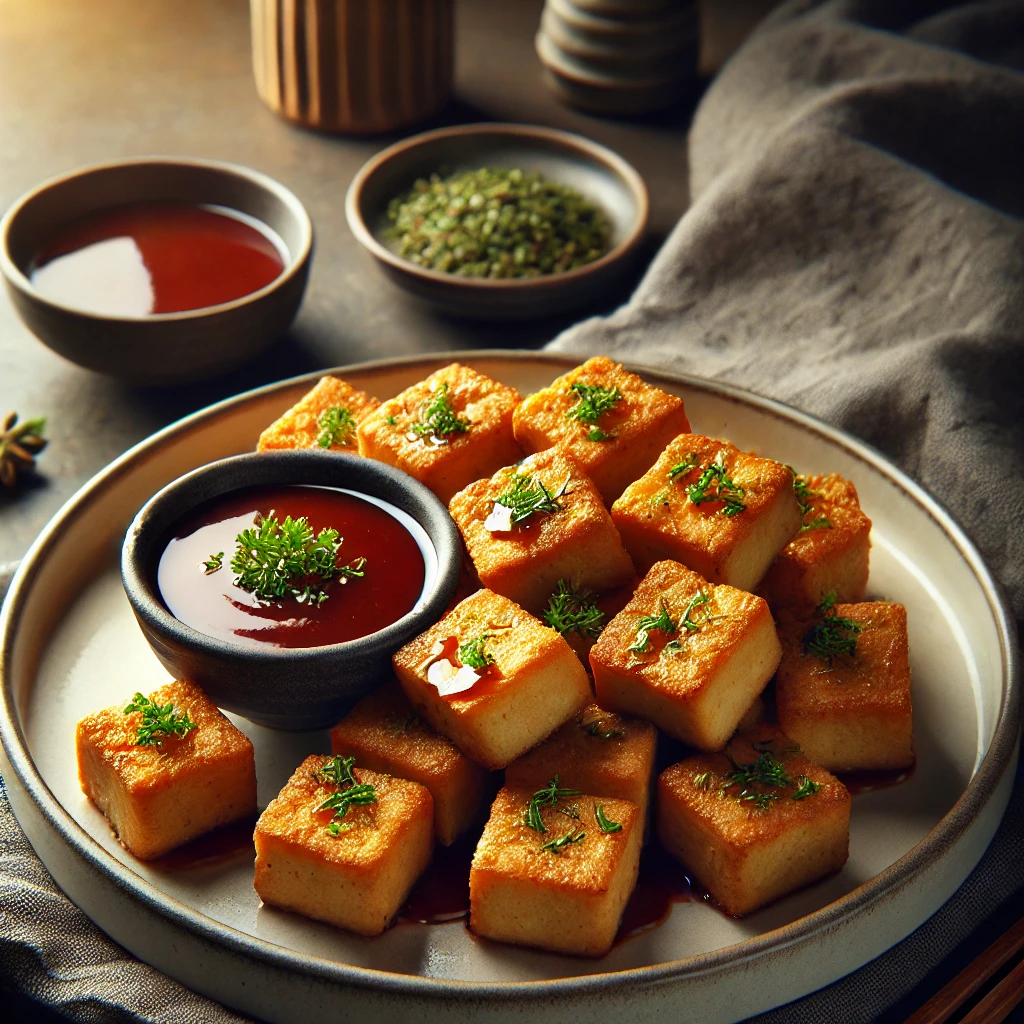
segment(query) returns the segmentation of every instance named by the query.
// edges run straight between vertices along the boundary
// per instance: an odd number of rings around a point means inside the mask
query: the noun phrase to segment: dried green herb
[[[442,177],[438,173],[416,181],[410,191],[391,200],[388,206],[387,240],[398,254],[421,267],[459,276],[494,278],[520,278],[562,273],[590,263],[606,253],[611,227],[599,209],[575,190],[521,170],[483,168]]]
[[[495,500],[495,506],[501,506],[511,512],[511,525],[520,524],[536,514],[551,514],[561,511],[563,507],[559,499],[567,493],[570,480],[568,476],[559,488],[552,493],[537,476],[531,477],[514,472],[510,475],[508,488]]]
[[[573,382],[569,388],[577,395],[577,402],[566,412],[566,417],[591,426],[586,436],[588,440],[595,442],[610,440],[614,435],[606,432],[596,425],[600,417],[615,407],[622,397],[617,385],[609,389],[599,385],[590,385],[583,382]]]
[[[823,620],[810,628],[802,639],[802,651],[804,655],[811,654],[825,661],[829,666],[833,665],[836,657],[843,655],[851,657],[855,656],[858,637],[862,629],[862,625],[848,618],[836,616],[833,609],[836,602],[836,591],[830,591],[823,598],[816,610],[824,616]]]
[[[722,514],[729,517],[735,516],[745,510],[746,506],[741,499],[746,495],[744,489],[730,478],[723,463],[715,462],[704,469],[696,482],[689,487],[687,491],[690,502],[698,506],[706,502],[724,502],[724,506],[721,510]]]
[[[524,818],[524,823],[536,832],[543,833],[547,831],[540,812],[542,807],[555,807],[561,800],[580,795],[580,790],[558,787],[559,778],[556,774],[546,787],[535,792],[528,803]]]
[[[827,516],[822,515],[808,522],[807,517],[813,510],[812,499],[822,497],[820,493],[811,489],[806,477],[795,473],[791,467],[787,467],[794,473],[793,488],[800,506],[803,521],[800,532],[818,528],[826,528],[831,529],[832,525]]]
[[[563,849],[570,845],[581,842],[587,836],[584,830],[581,829],[577,830],[571,830],[564,835],[558,838],[550,840],[542,845],[541,849],[554,854],[561,855]]]

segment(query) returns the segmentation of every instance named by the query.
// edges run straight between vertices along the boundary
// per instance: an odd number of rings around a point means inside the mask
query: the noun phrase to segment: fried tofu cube
[[[644,476],[629,486],[612,507],[612,516],[625,546],[641,572],[662,558],[677,560],[712,581],[752,592],[779,552],[800,530],[803,515],[794,490],[792,470],[777,462],[742,452],[730,443],[696,434],[682,434],[670,443],[654,465]]]
[[[765,727],[731,742],[727,753],[699,754],[666,769],[658,778],[656,828],[663,846],[686,866],[728,914],[742,916],[840,869],[848,857],[851,796],[841,782],[803,754],[774,727]]]
[[[590,704],[546,740],[509,765],[505,773],[505,785],[512,789],[539,790],[557,776],[560,786],[602,797],[613,797],[630,801],[646,814],[653,779],[657,731],[649,722],[608,712],[595,704]]]
[[[325,376],[293,406],[261,433],[256,451],[313,448],[358,452],[357,426],[380,405],[379,401],[338,378]]]
[[[436,732],[417,716],[398,683],[393,680],[364,698],[331,730],[331,750],[336,755],[355,756],[357,764],[374,771],[417,782],[429,789],[433,800],[435,838],[444,845],[450,845],[473,824],[482,808],[489,778],[483,769],[460,752],[450,740]]]
[[[415,711],[474,761],[491,770],[501,769],[556,730],[591,699],[588,675],[564,639],[510,600],[483,589],[462,602],[434,626],[398,651],[392,659],[396,674]]]
[[[761,598],[726,585],[713,584],[676,562],[665,561],[654,564],[625,609],[608,624],[590,654],[597,700],[601,707],[646,718],[671,736],[708,752],[721,749],[773,675],[781,657],[781,647],[768,606]]]
[[[811,612],[827,593],[834,592],[839,603],[863,602],[868,580],[871,521],[861,510],[855,486],[837,474],[831,473],[823,476],[799,475],[795,478],[798,496],[804,508],[802,529],[777,555],[759,589],[774,611],[786,608]]]
[[[601,956],[611,948],[624,909],[636,882],[643,831],[640,810],[627,800],[577,795],[537,809],[545,830],[539,833],[526,824],[526,813],[533,795],[532,790],[505,788],[499,792],[474,856],[470,874],[470,928],[478,935],[504,942],[575,955]],[[605,831],[599,822],[597,807],[601,808],[605,827],[621,826],[613,831]]]
[[[606,505],[611,505],[629,483],[639,478],[655,461],[673,437],[691,431],[681,398],[654,387],[605,356],[596,356],[554,381],[550,386],[524,399],[512,416],[516,440],[528,453],[558,447],[575,459],[597,487]]]
[[[254,835],[256,850],[254,886],[263,902],[364,935],[376,935],[384,931],[404,903],[409,891],[430,862],[433,846],[433,806],[429,790],[417,783],[354,767],[346,760],[315,754],[307,757],[259,818]],[[344,793],[351,788],[368,789],[372,802],[345,802]],[[346,774],[338,768],[348,762],[353,783],[335,782]],[[335,807],[323,805],[333,799]]]
[[[185,680],[168,683],[143,700],[131,700],[131,706],[148,702],[147,710],[124,711],[129,702],[90,714],[78,723],[75,735],[81,788],[106,817],[122,845],[139,859],[151,860],[215,828],[256,813],[256,779],[253,745],[214,705],[196,685]],[[161,731],[160,726],[177,726],[177,732]]]
[[[457,493],[448,507],[460,530],[483,586],[510,598],[534,614],[541,614],[560,578],[600,593],[633,580],[636,572],[598,492],[576,463],[555,448],[526,458],[518,467],[506,467],[490,478],[479,480]],[[541,507],[516,523],[515,516],[534,506]]]
[[[453,495],[471,482],[494,472],[497,468],[517,461],[523,454],[512,433],[512,414],[520,399],[519,392],[455,362],[385,402],[358,427],[359,451],[365,455],[399,468],[430,488],[445,505]]]
[[[776,681],[776,705],[779,724],[814,761],[833,771],[905,768],[913,763],[912,709],[906,610],[902,606],[888,601],[836,605],[812,620],[790,618],[779,624],[783,653]]]

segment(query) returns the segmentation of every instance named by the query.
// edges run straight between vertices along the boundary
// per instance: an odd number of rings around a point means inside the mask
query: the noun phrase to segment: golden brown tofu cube
[[[600,797],[613,797],[631,801],[646,815],[653,777],[657,730],[648,722],[606,711],[595,704],[590,704],[545,741],[508,765],[505,775],[505,786],[515,789],[539,790],[557,775],[562,786]]]
[[[759,589],[774,611],[784,608],[811,612],[827,593],[834,592],[839,602],[847,603],[863,601],[868,581],[871,521],[861,510],[856,490],[852,483],[835,473],[822,476],[799,475],[794,479],[798,497],[803,507],[803,524],[799,533],[777,555]]]
[[[479,480],[457,493],[448,506],[458,526],[483,586],[512,599],[534,614],[541,614],[560,578],[597,592],[608,591],[633,579],[636,572],[596,488],[575,462],[555,448],[526,458],[518,467],[504,468],[491,478]],[[516,517],[537,505],[541,507],[516,523]]]
[[[913,764],[912,713],[906,610],[900,605],[884,601],[834,605],[826,616],[818,615],[813,620],[785,619],[779,626],[784,651],[776,680],[776,704],[779,723],[814,761],[833,771],[903,768]]]
[[[612,516],[625,546],[641,572],[660,559],[674,559],[715,583],[725,583],[743,590],[753,590],[780,551],[800,529],[802,517],[790,469],[779,463],[742,452],[730,443],[696,434],[683,434],[670,443],[654,465],[642,478],[630,485],[612,507]]]
[[[653,387],[606,356],[596,356],[553,382],[550,386],[524,399],[513,416],[516,439],[527,452],[538,452],[557,446],[576,460],[598,488],[606,505],[611,505],[629,483],[639,478],[655,461],[671,439],[690,430],[682,399]]]
[[[656,562],[641,583],[629,604],[605,629],[590,654],[597,700],[603,708],[642,716],[675,737],[703,750],[720,750],[773,675],[782,653],[771,614],[763,599],[726,585],[714,585],[675,561]]]
[[[380,405],[379,401],[335,377],[325,376],[293,406],[260,434],[257,450],[320,448],[358,453],[357,426]]]
[[[636,883],[643,830],[639,808],[628,801],[584,795],[571,796],[537,808],[545,831],[540,833],[527,825],[527,812],[534,793],[528,789],[503,788],[498,794],[473,859],[470,875],[470,927],[476,934],[501,941],[575,955],[602,956],[612,946],[623,910]],[[600,807],[605,827],[621,826],[613,831],[602,830],[596,808]]]
[[[75,733],[80,787],[107,818],[122,845],[140,859],[149,860],[222,825],[256,813],[256,781],[253,745],[213,704],[195,684],[187,681],[174,681],[149,694],[146,710],[125,711],[125,706],[143,704],[138,699],[88,715],[78,723]]]
[[[295,912],[364,935],[378,935],[388,926],[431,859],[433,844],[433,806],[429,791],[418,783],[353,767],[348,759],[312,755],[307,757],[259,818],[254,835],[256,854],[254,887],[264,903]],[[338,782],[347,763],[353,782]],[[348,790],[359,791],[351,803],[344,798]]]
[[[455,493],[473,481],[494,472],[499,467],[517,461],[522,454],[512,432],[512,415],[521,398],[518,392],[469,368],[452,363],[383,404],[358,426],[359,450],[363,454],[403,470],[430,488],[446,505]]]
[[[506,766],[572,717],[591,697],[588,675],[563,638],[508,599],[483,589],[460,603],[452,612],[397,652],[392,660],[399,680],[416,713],[453,742],[467,756],[492,771]]]
[[[656,827],[663,846],[681,861],[727,913],[739,917],[840,869],[848,857],[851,797],[841,782],[805,756],[775,728],[765,727],[730,743],[728,754],[699,754],[670,767],[658,777]]]
[[[433,799],[435,836],[442,845],[449,845],[474,822],[482,808],[487,788],[487,773],[459,751],[451,741],[433,730],[417,715],[397,682],[390,682],[361,700],[331,731],[331,753],[355,756],[357,764],[371,770],[418,782],[429,790]]]

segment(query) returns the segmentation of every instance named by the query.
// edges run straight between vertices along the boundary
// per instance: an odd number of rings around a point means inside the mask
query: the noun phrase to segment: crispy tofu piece
[[[498,467],[518,461],[522,454],[512,432],[512,415],[521,398],[517,391],[455,362],[389,400],[358,425],[359,452],[405,471],[431,489],[446,505],[455,493],[473,481],[493,473]]]
[[[587,674],[563,638],[506,598],[483,589],[460,603],[453,611],[394,655],[393,664],[400,683],[416,712],[473,760],[491,770],[501,769],[557,729],[587,703],[591,695]],[[464,645],[471,645],[478,657],[472,659]],[[476,670],[469,661],[484,665]]]
[[[814,637],[821,637],[822,615],[810,620],[787,618],[779,626],[784,651],[776,680],[776,702],[778,722],[814,761],[833,771],[903,768],[913,764],[912,710],[906,611],[901,605],[886,601],[835,605],[829,613],[840,636],[855,639],[854,654],[838,653],[830,659],[814,653]],[[843,621],[854,623],[859,629],[843,628]]]
[[[482,808],[487,790],[488,776],[483,769],[460,752],[450,740],[434,731],[417,715],[397,682],[390,682],[362,699],[331,731],[331,748],[333,754],[354,755],[358,764],[371,770],[418,782],[429,790],[433,799],[435,836],[442,845],[449,845],[472,825]]]
[[[864,600],[869,571],[871,520],[860,510],[856,487],[836,473],[821,476],[796,476],[796,484],[802,484],[800,499],[805,506],[802,529],[777,555],[759,589],[773,611],[787,608],[811,612],[828,592],[835,592],[837,601],[846,603]]]
[[[670,735],[703,750],[721,750],[774,673],[782,653],[769,607],[761,598],[726,585],[714,585],[677,562],[665,561],[654,564],[625,609],[608,624],[590,654],[597,700],[601,707],[644,717]],[[643,625],[649,624],[644,649]],[[662,625],[651,625],[656,617]]]
[[[331,809],[319,810],[326,799],[350,787],[325,780],[323,770],[333,759],[320,754],[307,757],[259,818],[254,835],[256,853],[254,886],[264,903],[295,912],[364,935],[378,935],[388,926],[431,859],[433,844],[433,806],[429,790],[417,783],[355,767],[353,774],[358,784],[373,786],[374,803],[351,806],[340,820]]]
[[[653,779],[657,731],[649,722],[605,711],[596,704],[590,704],[549,738],[509,765],[505,773],[506,787],[534,791],[544,787],[557,775],[561,786],[601,797],[613,797],[630,801],[646,814]]]
[[[700,754],[669,767],[658,778],[656,827],[663,846],[681,861],[727,913],[740,917],[841,868],[848,858],[851,797],[840,781],[805,756],[774,727],[765,726],[730,743],[728,753]]]
[[[491,478],[479,480],[457,493],[448,506],[461,532],[483,586],[508,597],[536,615],[541,613],[560,578],[597,592],[613,589],[635,578],[635,570],[596,488],[575,462],[555,448],[526,458],[519,466],[502,469]],[[498,499],[509,492],[518,479],[524,489],[539,494],[538,483],[547,490],[560,509],[550,512],[537,511],[519,524],[495,523],[496,514],[492,517]]]
[[[605,356],[596,356],[554,381],[550,386],[524,399],[512,416],[516,440],[527,452],[538,452],[557,446],[576,460],[598,488],[606,505],[611,505],[629,483],[639,478],[655,461],[673,437],[691,431],[681,398],[654,387]],[[588,385],[619,396],[612,407],[595,418],[580,393]]]
[[[253,745],[214,705],[194,683],[176,680],[148,695],[151,701],[164,707],[171,703],[175,715],[186,714],[196,727],[180,735],[161,736],[154,745],[138,745],[138,731],[144,717],[140,711],[123,712],[129,701],[88,715],[77,724],[76,743],[79,777],[82,789],[107,818],[122,845],[139,859],[150,860],[216,828],[256,812],[256,779]]]
[[[779,552],[801,528],[802,514],[794,489],[791,469],[779,463],[744,452],[727,442],[694,434],[683,434],[671,442],[654,465],[644,476],[629,486],[612,507],[612,516],[625,546],[641,572],[662,558],[677,560],[712,581],[752,592]],[[732,497],[733,501],[711,500],[717,495]]]
[[[536,832],[523,821],[533,791],[526,789],[503,788],[498,794],[473,859],[470,875],[470,927],[476,934],[501,941],[575,955],[600,956],[610,950],[623,911],[636,882],[643,831],[640,810],[628,801],[577,795],[540,810],[546,832]],[[595,816],[599,804],[607,820],[622,825],[618,831],[603,832]],[[557,852],[544,846],[562,840]],[[574,842],[564,841],[566,837],[583,836]]]
[[[325,376],[293,406],[261,433],[257,447],[260,452],[278,449],[322,448],[358,453],[356,427],[380,405],[379,401],[335,377]],[[331,410],[335,410],[332,423]]]

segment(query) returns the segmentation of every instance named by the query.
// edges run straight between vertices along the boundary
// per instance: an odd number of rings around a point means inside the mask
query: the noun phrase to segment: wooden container
[[[366,134],[392,131],[426,119],[442,109],[451,91],[453,56],[453,0],[250,0],[254,75],[259,96],[269,108],[285,118],[311,128],[341,133]]]

